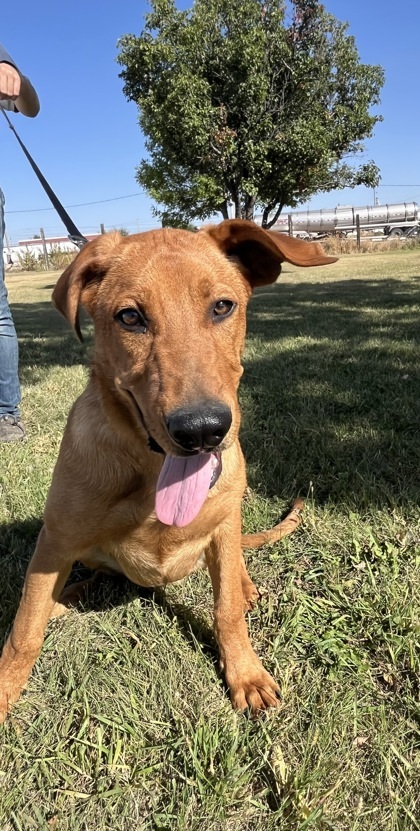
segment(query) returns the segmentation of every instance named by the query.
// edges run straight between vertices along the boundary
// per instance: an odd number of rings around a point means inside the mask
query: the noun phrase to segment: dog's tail
[[[282,521],[269,530],[253,534],[246,534],[242,535],[241,542],[243,548],[248,549],[256,549],[266,544],[274,543],[293,532],[297,528],[301,521],[301,515],[304,505],[303,500],[299,498],[293,503],[291,511],[286,515]]]

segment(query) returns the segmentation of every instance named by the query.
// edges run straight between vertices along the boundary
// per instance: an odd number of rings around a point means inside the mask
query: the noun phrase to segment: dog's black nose
[[[229,431],[232,421],[232,414],[230,408],[223,403],[211,401],[201,403],[193,409],[184,407],[172,412],[167,419],[167,426],[169,433],[175,442],[185,450],[192,451],[202,450],[209,451],[218,446]]]

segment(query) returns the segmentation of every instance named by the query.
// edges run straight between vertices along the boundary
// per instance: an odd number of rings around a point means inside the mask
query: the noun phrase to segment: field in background
[[[243,506],[244,528],[249,531],[271,525],[298,493],[306,498],[305,522],[292,538],[247,556],[249,572],[264,596],[248,619],[253,645],[283,689],[283,709],[254,722],[232,712],[217,667],[217,654],[211,628],[212,593],[205,573],[152,594],[125,583],[106,582],[86,607],[50,624],[44,648],[25,692],[0,733],[0,831],[25,829],[144,831],[275,831],[413,831],[419,829],[420,757],[419,727],[420,515],[420,260],[417,249],[345,256],[339,263],[324,269],[305,270],[287,266],[279,283],[259,290],[251,301],[241,400],[243,412],[242,441],[248,465],[249,489]],[[24,387],[23,411],[29,438],[25,444],[1,447],[0,486],[0,555],[3,590],[0,612],[0,638],[7,632],[15,612],[26,566],[34,545],[67,411],[84,385],[91,336],[80,346],[49,301],[56,274],[8,276],[9,291],[21,344],[21,375]]]
[[[381,236],[372,237],[365,232],[361,234],[360,248],[358,248],[357,240],[353,237],[348,237],[332,236],[320,241],[323,247],[327,253],[340,255],[360,253],[365,254],[369,253],[380,254],[384,252],[395,251],[399,251],[404,255],[412,250],[417,251],[418,256],[420,253],[420,246],[418,238],[401,238],[395,237],[389,238]]]
[[[360,247],[358,247],[357,240],[353,237],[330,236],[320,241],[327,253],[332,254],[372,253],[394,251],[406,252],[413,249],[420,253],[420,246],[418,237],[408,238],[387,238],[382,235],[374,237],[364,230],[361,237]],[[56,269],[62,270],[77,256],[77,250],[71,251],[64,250],[59,244],[48,245],[48,262],[43,253],[31,251],[28,247],[24,248],[18,253],[17,260],[9,273],[24,272],[43,272]],[[123,236],[127,235],[127,230],[121,227],[120,232]]]

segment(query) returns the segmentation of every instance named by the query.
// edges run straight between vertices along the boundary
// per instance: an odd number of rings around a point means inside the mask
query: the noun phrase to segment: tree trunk
[[[242,211],[240,193],[236,191],[232,193],[232,199],[234,204],[235,210],[235,218],[238,219],[242,218]]]
[[[255,197],[253,196],[247,195],[245,199],[245,203],[242,212],[242,218],[248,220],[252,221],[254,219]]]
[[[281,201],[278,206],[277,210],[276,210],[274,215],[270,221],[268,221],[268,217],[267,215],[266,223],[263,227],[267,229],[271,228],[273,225],[277,220],[280,215],[281,212],[284,205],[285,204]]]
[[[222,215],[224,220],[230,219],[229,218],[228,206],[228,202],[226,199],[220,206],[219,204],[219,209]]]
[[[271,202],[263,211],[262,218],[262,227],[263,229],[267,228],[267,224],[269,215],[274,206]]]

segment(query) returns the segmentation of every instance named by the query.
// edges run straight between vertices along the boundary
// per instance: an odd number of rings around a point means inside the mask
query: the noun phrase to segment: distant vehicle
[[[406,202],[402,203],[357,207],[347,206],[339,206],[334,209],[323,209],[316,211],[296,211],[285,215],[281,214],[272,227],[273,230],[291,232],[295,236],[303,236],[308,235],[313,238],[321,238],[321,236],[336,235],[346,236],[350,233],[355,231],[357,222],[356,217],[359,216],[360,230],[382,231],[385,236],[397,237],[406,235],[410,229],[419,224],[420,220],[420,209],[416,202]],[[256,222],[261,221],[261,217],[257,217]]]
[[[420,224],[418,224],[408,229],[408,230],[404,235],[407,240],[407,238],[414,239],[420,239]]]

